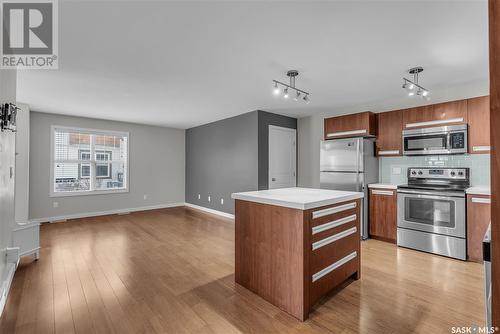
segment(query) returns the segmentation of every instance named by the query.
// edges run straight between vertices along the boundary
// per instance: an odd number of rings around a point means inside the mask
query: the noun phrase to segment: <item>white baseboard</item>
[[[74,214],[57,216],[41,218],[30,219],[30,223],[43,223],[61,221],[72,219],[84,218],[102,216],[104,215],[121,214],[133,212],[150,210],[168,208],[175,207],[184,206],[184,203],[170,203],[166,204],[162,204],[158,205],[146,206],[134,208],[128,208],[95,212],[91,212]]]
[[[11,263],[7,263],[5,268],[4,277],[0,278],[1,279],[0,284],[0,317],[2,314],[9,294],[10,288],[15,272],[17,264],[15,263],[9,262]]]
[[[185,206],[203,211],[217,215],[227,218],[233,219],[235,218],[234,214],[231,214],[216,210],[200,206],[189,203],[185,203]]]

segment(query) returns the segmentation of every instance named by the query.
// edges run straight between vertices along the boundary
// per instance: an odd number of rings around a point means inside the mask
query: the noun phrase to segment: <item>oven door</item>
[[[448,133],[445,132],[441,133],[424,134],[410,135],[404,135],[403,140],[403,151],[404,155],[448,154],[452,152],[449,149],[449,137]]]
[[[427,232],[440,234],[462,238],[466,238],[465,207],[465,196],[460,197],[440,195],[430,192],[415,191],[414,190],[398,190],[398,227]]]

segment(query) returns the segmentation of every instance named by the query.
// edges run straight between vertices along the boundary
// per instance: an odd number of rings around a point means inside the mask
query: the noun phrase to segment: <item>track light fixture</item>
[[[408,90],[408,96],[412,97],[416,95],[420,96],[426,100],[430,99],[429,95],[429,91],[422,86],[420,86],[418,82],[419,80],[419,73],[423,72],[423,67],[415,67],[408,70],[409,74],[413,75],[413,80],[409,80],[409,79],[403,77],[403,83],[402,88]]]
[[[310,102],[309,97],[309,93],[295,87],[295,79],[299,73],[297,70],[289,70],[287,73],[290,83],[288,84],[275,80],[273,80],[274,86],[274,91],[275,95],[279,95],[280,91],[279,86],[283,86],[283,97],[288,100],[289,95],[288,91],[290,89],[295,92],[293,99],[294,101],[298,101],[303,94],[302,100],[307,104]]]

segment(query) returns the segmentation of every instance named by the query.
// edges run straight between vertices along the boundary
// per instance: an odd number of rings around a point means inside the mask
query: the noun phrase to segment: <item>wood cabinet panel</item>
[[[467,243],[468,257],[470,261],[482,262],[482,242],[487,228],[491,219],[491,211],[490,196],[478,195],[467,195]]]
[[[377,124],[378,134],[376,143],[377,155],[382,156],[395,156],[402,155],[402,141],[403,119],[404,110],[397,110],[395,111],[385,112],[377,114]]]
[[[374,113],[370,112],[362,112],[359,113],[334,117],[324,119],[324,135],[325,139],[329,139],[362,136],[376,136],[376,117]]]
[[[322,207],[306,210],[302,210],[241,200],[235,200],[235,281],[246,288],[300,320],[306,320],[311,308],[322,295],[333,289],[350,277],[356,279],[360,277],[361,256],[360,251],[360,209],[361,201],[357,199]],[[343,230],[356,228],[356,232],[347,234],[342,238],[338,236],[322,243],[323,246],[313,250],[313,228],[333,217],[340,219],[350,213],[356,215],[357,219],[330,229],[340,234]],[[342,211],[335,213],[329,213],[332,207]],[[318,212],[325,215],[317,218]],[[347,255],[352,257],[346,260]],[[325,234],[323,239],[329,237]]]
[[[489,96],[484,96],[482,97],[473,98],[467,100],[467,118],[469,126],[468,139],[469,153],[490,153],[490,101]]]
[[[462,124],[467,123],[467,100],[460,100],[455,101],[407,109],[403,112],[403,122],[404,128],[416,128],[437,126],[455,124]],[[457,120],[453,122],[448,122],[452,120]],[[428,122],[433,122],[430,124],[425,124]]]
[[[372,238],[396,243],[397,227],[397,195],[396,190],[386,189],[370,189],[369,202],[369,231]]]

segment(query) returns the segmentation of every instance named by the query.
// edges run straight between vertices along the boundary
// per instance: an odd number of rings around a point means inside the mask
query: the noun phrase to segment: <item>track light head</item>
[[[410,97],[415,95],[415,92],[413,91],[409,91],[408,93],[408,97],[409,95]]]
[[[294,101],[298,101],[299,97],[300,99],[301,93],[298,91],[297,90],[295,97],[294,96]]]
[[[303,99],[306,104],[309,104],[310,101],[308,96],[310,95],[307,94],[305,95],[304,95]]]
[[[283,91],[284,95],[282,96],[286,99],[289,97],[288,92],[288,87],[285,87]]]
[[[410,83],[407,87],[407,89],[412,90],[416,87],[415,86],[413,83]]]
[[[278,86],[278,83],[276,82],[274,82],[274,89],[273,91],[275,95],[279,95],[280,94],[280,90]]]
[[[427,97],[429,93],[427,90],[423,90],[422,95],[423,97]]]

